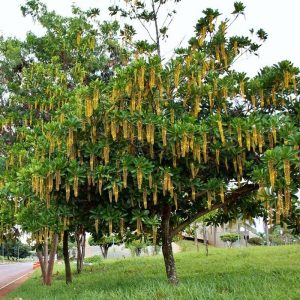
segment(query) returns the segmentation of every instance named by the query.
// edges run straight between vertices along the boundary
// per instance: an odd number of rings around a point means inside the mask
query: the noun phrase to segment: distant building
[[[246,246],[249,238],[256,237],[258,236],[256,229],[246,222],[240,221],[236,221],[238,222],[233,222],[225,224],[221,226],[217,226],[209,225],[204,228],[203,223],[197,223],[197,229],[196,231],[197,235],[197,239],[203,242],[204,240],[204,233],[206,230],[206,237],[208,244],[217,247],[224,247],[228,246],[221,240],[220,236],[227,233],[235,233],[239,234],[239,240],[232,245],[234,247]],[[183,233],[183,237],[193,238],[185,233]]]

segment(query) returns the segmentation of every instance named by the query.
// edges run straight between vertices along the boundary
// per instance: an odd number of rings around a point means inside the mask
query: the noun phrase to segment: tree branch
[[[150,32],[146,26],[141,20],[137,14],[135,10],[135,9],[131,3],[131,8],[135,16],[135,17],[146,31],[148,34],[151,40],[155,43],[156,43],[155,39],[152,36]]]
[[[153,0],[152,1],[152,7],[154,15],[154,19],[156,35],[156,40],[157,50],[159,57],[161,57],[160,42],[160,36],[158,26],[157,14],[160,6],[159,5],[157,12],[155,9],[155,4]]]
[[[245,195],[258,189],[259,188],[258,184],[247,184],[243,186],[242,187],[235,190],[229,195],[225,197],[225,199],[224,203],[220,203],[213,205],[211,209],[210,210],[206,209],[202,209],[199,211],[194,215],[190,216],[184,221],[170,232],[171,236],[173,237],[193,222],[202,216],[206,214],[219,208],[222,208],[237,201],[240,197]],[[199,193],[197,198],[203,196],[203,193]]]

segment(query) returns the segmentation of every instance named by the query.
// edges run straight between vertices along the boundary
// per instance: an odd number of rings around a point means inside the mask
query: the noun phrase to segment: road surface
[[[2,295],[2,294],[15,285],[16,282],[25,277],[24,275],[28,274],[33,268],[33,263],[14,263],[10,264],[0,264],[0,299]]]

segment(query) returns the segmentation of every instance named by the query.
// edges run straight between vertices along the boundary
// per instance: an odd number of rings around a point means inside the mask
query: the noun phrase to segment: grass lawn
[[[82,274],[73,276],[73,285],[66,286],[64,282],[64,271],[61,265],[56,267],[53,285],[49,288],[41,285],[40,274],[37,272],[22,286],[9,295],[6,299],[22,298],[24,300],[53,299],[92,299],[111,300],[176,299],[188,300],[197,299],[213,300],[222,299],[281,300],[300,299],[300,246],[254,247],[235,249],[223,249],[209,248],[209,257],[204,256],[204,248],[200,244],[200,251],[196,252],[194,248],[191,244],[182,244],[184,252],[176,254],[177,268],[180,284],[175,287],[169,285],[166,280],[162,256],[113,260],[108,260],[97,266],[87,266]]]

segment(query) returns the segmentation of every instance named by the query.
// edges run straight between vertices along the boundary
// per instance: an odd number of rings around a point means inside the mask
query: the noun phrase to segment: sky
[[[234,65],[237,70],[245,72],[251,76],[255,75],[261,68],[267,65],[271,65],[285,59],[291,60],[296,66],[300,66],[300,44],[298,40],[296,32],[298,27],[300,5],[300,1],[294,0],[244,0],[243,2],[246,6],[245,16],[240,17],[238,21],[231,27],[231,34],[241,34],[248,35],[250,27],[256,29],[263,28],[269,35],[267,42],[262,46],[259,52],[259,57],[253,56],[244,56]],[[234,0],[182,0],[179,4],[170,6],[167,9],[177,9],[177,14],[171,26],[169,38],[162,46],[163,54],[167,57],[172,54],[172,49],[177,46],[183,41],[183,46],[193,34],[195,23],[201,16],[202,10],[208,7],[219,9],[223,16],[230,18],[230,14],[233,10],[233,6]],[[23,38],[29,30],[37,33],[41,32],[40,28],[29,17],[25,18],[21,15],[20,6],[25,0],[0,1],[0,34],[7,36],[15,36],[19,38]],[[110,19],[106,8],[113,3],[118,4],[121,0],[44,0],[48,7],[55,10],[60,14],[65,15],[70,15],[72,3],[82,8],[86,9],[94,7],[100,8],[102,19]],[[166,13],[167,10],[162,12],[162,18]]]

